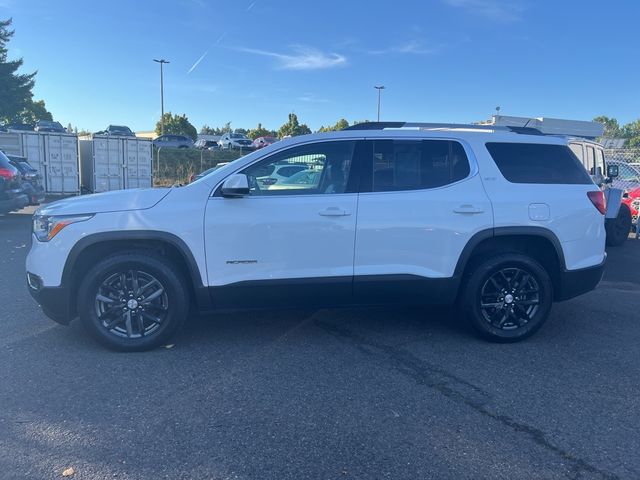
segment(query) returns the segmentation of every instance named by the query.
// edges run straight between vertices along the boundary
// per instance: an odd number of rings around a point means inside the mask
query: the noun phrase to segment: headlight
[[[38,240],[42,242],[47,242],[54,238],[64,227],[71,224],[88,220],[94,216],[92,215],[82,215],[56,216],[40,215],[36,214],[33,218],[33,232]]]

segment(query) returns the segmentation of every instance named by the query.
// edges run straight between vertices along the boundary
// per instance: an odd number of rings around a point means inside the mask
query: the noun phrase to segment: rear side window
[[[470,168],[468,160],[463,148],[458,142],[443,140],[406,141],[402,140],[378,140],[374,144],[373,181],[373,192],[412,190],[435,188],[447,185],[466,178],[470,173]]]
[[[586,171],[569,147],[562,145],[516,143],[502,143],[492,142],[486,144],[487,149],[504,177],[510,182],[515,183],[538,184],[588,184],[593,183]]]

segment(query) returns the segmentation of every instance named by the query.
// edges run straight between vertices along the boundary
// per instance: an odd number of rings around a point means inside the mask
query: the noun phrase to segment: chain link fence
[[[232,149],[228,150],[203,150],[191,148],[153,148],[153,180],[154,186],[170,186],[176,184],[186,184],[190,182],[192,177],[221,163],[230,162],[250,152]]]
[[[640,163],[640,148],[611,148],[607,149],[604,149],[605,157],[607,160],[618,161],[629,163]]]

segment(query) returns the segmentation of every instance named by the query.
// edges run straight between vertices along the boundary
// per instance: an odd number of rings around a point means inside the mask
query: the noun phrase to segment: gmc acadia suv
[[[239,159],[184,187],[116,191],[63,200],[38,209],[33,218],[33,243],[26,262],[29,290],[48,316],[64,325],[77,316],[100,343],[117,350],[143,350],[164,344],[187,318],[191,306],[201,311],[278,306],[333,306],[363,304],[456,304],[472,325],[486,339],[503,342],[522,340],[539,329],[549,314],[552,302],[568,299],[594,289],[601,278],[605,261],[604,196],[563,140],[527,128],[393,123],[360,124],[343,131],[301,136],[278,142]],[[274,164],[308,165],[307,185],[260,181]]]

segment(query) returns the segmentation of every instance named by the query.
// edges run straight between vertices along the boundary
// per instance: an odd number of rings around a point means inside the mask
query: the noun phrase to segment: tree
[[[207,135],[218,135],[220,136],[226,133],[231,133],[231,123],[227,122],[223,127],[210,127],[207,125],[203,125],[200,131],[200,134]]]
[[[277,136],[277,132],[268,130],[263,127],[261,123],[258,123],[257,127],[248,131],[247,136],[252,139],[255,139],[259,137],[270,136]]]
[[[16,121],[15,117],[27,107],[32,98],[32,89],[35,83],[35,76],[37,72],[26,74],[21,74],[17,72],[23,64],[22,58],[15,60],[8,60],[8,51],[7,44],[14,34],[14,31],[10,29],[12,23],[12,19],[0,21],[0,118],[6,121]]]
[[[54,116],[46,109],[44,100],[34,101],[29,99],[22,111],[19,112],[11,119],[16,122],[29,124],[33,124],[40,120],[45,120],[52,121]]]
[[[334,126],[322,126],[319,130],[319,132],[324,132],[337,131],[342,130],[348,127],[349,127],[349,123],[345,118],[338,120]]]
[[[606,116],[598,116],[593,119],[593,121],[601,123],[604,125],[604,137],[609,138],[615,138],[620,136],[620,126],[618,122],[615,118],[610,118]]]
[[[164,114],[164,134],[183,135],[188,136],[195,140],[198,134],[196,129],[189,121],[186,115],[175,115],[170,112]],[[157,122],[155,130],[156,134],[160,135],[162,131],[162,126],[160,121]]]
[[[297,117],[296,113],[290,113],[288,117],[288,122],[282,125],[278,131],[278,135],[281,139],[286,136],[295,136],[299,135],[310,134],[311,132],[310,128],[305,124],[300,124]]]

